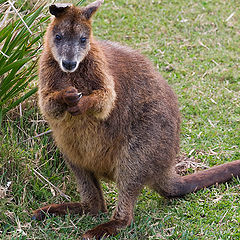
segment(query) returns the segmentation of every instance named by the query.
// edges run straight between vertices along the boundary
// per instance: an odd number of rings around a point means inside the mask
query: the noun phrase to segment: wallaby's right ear
[[[56,17],[59,17],[64,14],[67,9],[73,5],[70,3],[58,3],[56,4],[52,4],[49,8],[50,13]]]
[[[86,19],[89,20],[92,16],[94,14],[104,1],[105,0],[96,0],[96,1],[88,5],[82,9],[82,12]]]

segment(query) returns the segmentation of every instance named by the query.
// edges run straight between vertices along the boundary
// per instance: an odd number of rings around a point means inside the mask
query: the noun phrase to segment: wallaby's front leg
[[[95,106],[99,100],[98,99],[94,94],[92,94],[88,96],[83,96],[80,101],[76,105],[67,107],[67,110],[70,114],[74,116],[85,113],[86,112],[91,109],[95,110],[94,109]]]
[[[82,168],[74,165],[67,161],[69,167],[70,167],[74,174],[76,178],[77,184],[81,199],[81,202],[85,213],[90,213],[88,214],[94,215],[98,214],[100,211],[103,212],[107,212],[107,210],[101,186],[99,181],[93,173]]]
[[[108,116],[114,105],[115,99],[115,92],[112,90],[102,89],[98,89],[100,90],[94,90],[91,94],[87,96],[83,96],[75,106],[71,106],[67,108],[67,111],[74,116],[88,112],[89,112],[102,119]]]
[[[39,103],[41,107],[43,110],[44,115],[48,118],[53,119],[51,118],[57,119],[61,118],[70,106],[71,107],[77,105],[80,99],[80,95],[75,87],[70,86],[59,91],[51,91],[43,89],[39,89]]]

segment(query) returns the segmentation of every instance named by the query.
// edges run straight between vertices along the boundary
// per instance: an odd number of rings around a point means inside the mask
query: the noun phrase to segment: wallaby
[[[50,13],[54,16],[45,35],[44,49],[41,55],[39,67],[39,105],[42,113],[47,120],[52,130],[55,141],[65,158],[66,162],[75,174],[81,198],[81,203],[66,203],[49,205],[34,211],[34,219],[44,219],[45,213],[61,215],[70,212],[95,215],[99,212],[107,211],[100,184],[100,179],[108,179],[116,182],[119,193],[117,206],[110,221],[102,224],[88,231],[83,236],[84,240],[94,238],[99,239],[105,236],[114,235],[122,228],[129,226],[133,219],[133,209],[137,198],[144,186],[148,186],[164,197],[179,197],[217,183],[222,183],[240,175],[240,160],[231,162],[189,175],[181,177],[175,171],[175,160],[179,150],[180,116],[177,98],[173,91],[148,60],[136,51],[113,42],[96,40],[92,34],[91,21],[92,17],[104,0],[98,0],[85,7],[80,8],[67,4],[55,4],[50,6]]]

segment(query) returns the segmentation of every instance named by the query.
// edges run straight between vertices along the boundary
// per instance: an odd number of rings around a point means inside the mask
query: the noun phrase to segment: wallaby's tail
[[[206,170],[200,171],[196,173],[184,176],[180,176],[178,175],[171,178],[169,184],[166,184],[166,187],[162,186],[160,187],[159,185],[154,187],[156,190],[166,197],[180,197],[192,192],[194,192],[206,187],[208,187],[217,183],[221,183],[226,182],[233,177],[240,177],[240,160],[235,161],[216,166]]]
[[[217,183],[221,183],[226,182],[232,178],[232,177],[236,177],[240,176],[240,160],[239,160],[227,163],[217,166],[215,166],[209,169],[197,172],[197,173],[192,174],[181,177],[182,179],[182,183],[184,187],[185,191],[183,194],[184,195],[188,193],[196,191],[205,187],[208,187]]]

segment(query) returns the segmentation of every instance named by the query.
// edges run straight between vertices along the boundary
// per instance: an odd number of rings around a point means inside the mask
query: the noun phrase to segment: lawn
[[[182,117],[181,146],[179,170],[183,175],[222,163],[240,159],[240,26],[240,2],[236,0],[192,0],[188,1],[180,0],[169,1],[165,0],[148,0],[144,1],[130,0],[121,0],[115,1],[105,0],[93,23],[94,31],[97,38],[119,42],[137,49],[150,58],[158,70],[168,81],[178,95]],[[88,229],[108,219],[114,208],[117,197],[117,189],[113,183],[103,183],[104,192],[109,212],[98,217],[71,215],[49,218],[41,222],[31,220],[32,210],[49,203],[58,203],[66,201],[80,201],[73,175],[67,168],[49,133],[40,135],[50,129],[42,117],[37,106],[37,97],[33,96],[23,104],[7,115],[0,130],[0,239],[77,239]],[[142,191],[135,208],[135,222],[112,239],[240,239],[240,179],[235,179],[230,182],[199,191],[180,199],[166,200],[147,188]]]

